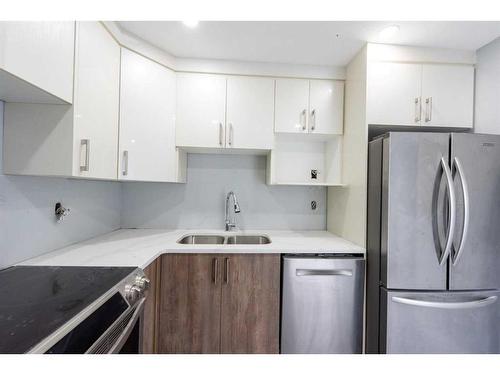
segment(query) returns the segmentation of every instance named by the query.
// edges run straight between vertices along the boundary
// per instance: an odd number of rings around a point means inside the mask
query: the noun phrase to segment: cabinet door
[[[310,96],[309,119],[309,132],[320,134],[342,134],[343,130],[343,117],[344,95],[344,82],[340,81],[316,80],[310,80]]]
[[[120,103],[119,179],[141,181],[176,181],[177,169],[177,155],[175,143],[175,73],[164,67],[127,49],[122,49]]]
[[[421,113],[421,88],[422,64],[391,63],[385,62],[374,62],[369,64],[368,68],[367,87],[367,123],[379,125],[400,125],[413,126],[420,125]]]
[[[221,332],[221,353],[279,353],[279,319],[280,289],[280,256],[276,254],[247,254],[245,255],[231,255],[224,258],[223,272]]]
[[[214,148],[224,147],[225,141],[226,77],[218,75],[183,73],[179,73],[177,79],[176,142],[177,146],[191,147]]]
[[[74,142],[73,175],[91,178],[117,179],[118,129],[119,100],[120,58],[120,47],[100,22],[77,22],[77,29],[75,67],[74,129]]]
[[[157,320],[158,316],[157,311],[158,304],[157,295],[159,291],[158,281],[158,277],[159,259],[157,259],[144,269],[145,276],[150,280],[150,287],[147,294],[142,321],[142,353],[147,354],[152,354],[156,353],[157,347]]]
[[[158,353],[162,354],[175,353],[220,353],[220,309],[221,295],[220,272],[220,260],[217,255],[203,254],[169,254],[162,256],[161,261],[160,303],[159,314],[159,342]]]
[[[308,131],[309,86],[309,80],[297,79],[276,79],[275,128],[275,132],[284,133],[304,133]]]
[[[232,148],[253,149],[271,149],[273,144],[274,98],[274,79],[253,77],[229,77],[227,83],[227,100],[226,147]]]
[[[449,65],[437,65],[427,64],[423,66],[422,93],[423,106],[422,125],[433,126],[458,127],[471,128],[473,125],[473,106],[474,84],[474,68],[471,66]]]
[[[37,22],[1,21],[0,26],[0,69],[8,72],[11,76],[0,74],[0,98],[7,101],[22,103],[50,103],[54,104],[73,103],[73,83],[75,22]]]

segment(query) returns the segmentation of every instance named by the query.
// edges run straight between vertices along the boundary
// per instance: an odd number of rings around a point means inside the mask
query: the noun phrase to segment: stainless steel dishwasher
[[[313,354],[332,353],[362,353],[364,277],[365,261],[363,255],[284,255],[283,260],[282,319],[281,330],[281,353],[288,354],[309,353]]]

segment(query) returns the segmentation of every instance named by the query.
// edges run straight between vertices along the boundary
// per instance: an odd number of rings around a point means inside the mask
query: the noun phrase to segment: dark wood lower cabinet
[[[145,276],[150,280],[150,287],[147,293],[147,297],[145,302],[142,323],[142,353],[147,354],[153,354],[157,352],[157,332],[158,324],[157,320],[158,316],[158,298],[159,290],[158,286],[159,274],[159,259],[157,259],[144,269]]]
[[[161,261],[158,321],[158,353],[279,353],[280,264],[280,256],[276,254],[250,254],[240,255],[202,254],[168,254],[162,256]]]
[[[220,304],[221,300],[220,285],[220,262],[217,256],[201,254],[168,254],[161,257],[161,273],[159,323],[159,340],[158,353],[220,353]]]
[[[221,353],[279,353],[280,261],[280,256],[273,254],[249,254],[247,255],[232,255],[224,258],[224,274],[222,288],[221,326]]]

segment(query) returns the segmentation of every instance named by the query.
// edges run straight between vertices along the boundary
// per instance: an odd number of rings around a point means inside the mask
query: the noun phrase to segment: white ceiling
[[[375,42],[408,45],[469,50],[476,50],[496,38],[500,36],[500,22],[466,21],[416,21],[408,22],[364,21],[331,21],[327,22],[295,21],[268,22],[264,21],[203,21],[195,28],[189,28],[176,21],[129,21],[117,23],[125,30],[178,57],[219,59],[246,61],[341,66],[345,66],[365,42]],[[395,24],[400,26],[400,31],[392,38],[385,40],[380,39],[379,33],[384,27]]]

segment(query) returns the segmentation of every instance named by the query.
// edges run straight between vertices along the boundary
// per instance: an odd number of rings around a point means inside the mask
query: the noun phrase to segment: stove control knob
[[[145,276],[137,276],[135,281],[134,285],[138,286],[141,290],[143,292],[147,291],[149,289],[151,281]]]
[[[143,293],[143,290],[138,286],[134,284],[135,285],[127,285],[125,288],[125,296],[129,301],[133,302],[140,298]]]

